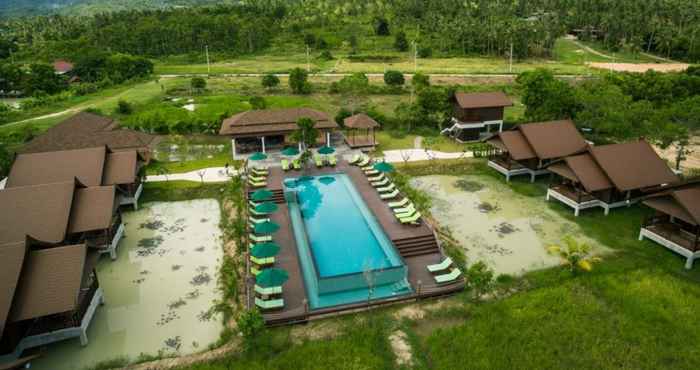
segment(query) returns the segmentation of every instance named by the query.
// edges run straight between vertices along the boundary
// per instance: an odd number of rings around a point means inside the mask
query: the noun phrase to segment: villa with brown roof
[[[310,118],[316,122],[315,128],[319,130],[325,139],[325,144],[330,146],[330,134],[339,127],[327,113],[309,108],[290,108],[282,109],[253,110],[239,113],[223,121],[219,135],[230,136],[232,140],[232,152],[234,160],[237,154],[258,151],[265,153],[270,148],[280,148],[291,143],[289,137],[297,128],[296,122],[301,118]]]
[[[109,202],[109,198],[113,199],[114,187],[89,188],[74,179],[66,182],[26,186],[0,190],[0,209],[12,209],[13,212],[0,212],[0,322],[0,363],[9,363],[20,358],[25,350],[72,338],[80,338],[81,344],[87,345],[87,329],[99,304],[104,300],[94,267],[100,252],[90,247],[87,235],[100,229],[111,220],[111,210],[96,206],[92,202]]]
[[[548,174],[547,165],[562,158],[578,153],[584,152],[589,145],[570,120],[522,124],[511,130],[502,132],[493,136],[486,141],[492,148],[489,158],[488,166],[505,175],[508,182],[513,175],[529,174],[533,183],[537,175]]]
[[[635,142],[589,147],[586,152],[564,158],[548,167],[549,171],[557,175],[559,180],[551,185],[547,193],[547,200],[554,198],[573,208],[577,217],[581,209],[603,207],[607,216],[609,209],[628,205],[651,193],[662,189],[671,184],[677,183],[679,179],[646,141],[640,140]]]
[[[49,152],[24,153],[17,156],[8,176],[5,188],[69,181],[74,178],[78,178],[81,183],[89,187],[114,185],[116,189],[117,199],[116,205],[132,205],[137,208],[140,195],[143,189],[141,178],[141,169],[144,164],[144,159],[134,150],[114,152],[106,146]]]
[[[685,257],[686,261],[685,267],[688,269],[692,268],[694,260],[700,258],[700,178],[694,181],[670,187],[664,191],[647,197],[643,200],[643,204],[655,210],[655,214],[645,219],[639,235],[639,240],[646,238],[655,242]]]
[[[352,116],[345,118],[343,122],[344,126],[347,130],[345,137],[345,142],[352,148],[360,148],[373,149],[377,144],[375,134],[375,129],[379,127],[379,123],[365,113],[359,113]]]
[[[151,159],[151,148],[156,144],[156,137],[142,132],[120,128],[118,122],[110,118],[87,112],[81,112],[52,127],[26,144],[19,152],[24,153],[36,153],[91,148],[103,146],[109,147],[114,152],[136,150],[146,162]]]
[[[451,136],[460,142],[464,142],[477,141],[495,132],[501,132],[503,128],[503,123],[505,107],[509,107],[513,105],[512,101],[503,92],[494,92],[474,93],[456,92],[452,100],[453,115],[451,121],[453,125],[442,132]],[[495,129],[491,128],[496,125]]]

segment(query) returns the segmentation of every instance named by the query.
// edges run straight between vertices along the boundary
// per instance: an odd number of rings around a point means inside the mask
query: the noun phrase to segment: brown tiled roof
[[[338,127],[336,123],[325,113],[320,111],[308,108],[290,108],[286,109],[252,110],[237,114],[223,121],[220,131],[220,135],[248,135],[275,134],[292,132],[297,129],[296,123],[299,118],[310,118],[316,121],[315,127],[319,129],[334,129]]]
[[[513,105],[512,101],[502,92],[467,93],[463,92],[455,92],[455,98],[460,107],[466,109],[482,108],[505,107]]]
[[[379,127],[379,124],[373,119],[364,113],[359,113],[352,116],[345,118],[343,122],[345,127],[356,129],[366,129]]]
[[[136,151],[131,150],[122,152],[108,153],[106,161],[102,181],[102,185],[111,185],[130,184],[134,182],[137,175],[138,156]]]
[[[595,161],[589,153],[583,154],[567,157],[561,162],[556,163],[548,167],[549,170],[562,176],[581,183],[587,192],[594,192],[615,187],[605,173]]]
[[[535,123],[530,123],[517,126],[523,134],[535,152],[538,158],[543,160],[560,158],[585,151],[588,145],[583,137],[578,131],[572,121],[567,120],[557,121]]]
[[[19,152],[24,153],[31,153],[70,150],[106,146],[113,150],[126,149],[148,150],[149,146],[154,145],[156,137],[142,132],[120,128],[117,122],[109,118],[85,112],[81,112],[54,126],[25,145]]]
[[[695,181],[690,183],[684,184],[674,187],[670,190],[657,194],[651,196],[644,201],[645,204],[662,212],[672,215],[692,224],[700,225],[700,181]]]
[[[487,141],[500,149],[499,144],[505,147],[510,155],[515,160],[524,160],[534,158],[536,158],[536,154],[522,133],[518,130],[511,131],[504,131],[498,134]],[[496,140],[500,138],[500,142]]]
[[[80,182],[87,186],[101,186],[107,147],[99,147],[86,149],[70,150],[54,152],[21,154],[17,156],[8,176],[7,184],[8,188],[14,187],[70,181],[77,177]]]
[[[76,189],[68,228],[68,233],[75,233],[106,229],[111,226],[111,222],[115,207],[115,190],[114,186],[103,186],[99,187],[93,187]]]
[[[10,313],[9,321],[14,322],[74,310],[78,302],[78,296],[80,291],[86,254],[86,245],[71,245],[31,251],[28,256],[20,279]]]
[[[73,70],[74,66],[73,64],[67,61],[63,60],[56,60],[53,64],[53,66],[54,70],[58,73],[65,73],[69,72]]]
[[[63,241],[67,232],[74,191],[76,185],[74,181],[68,182],[30,186],[0,190],[0,216],[0,246],[9,243],[24,242],[27,236],[48,243],[58,243]]]
[[[0,338],[2,337],[4,329],[9,313],[15,293],[19,278],[26,254],[26,245],[23,241],[21,242],[0,245]]]
[[[677,183],[679,179],[646,141],[642,140],[634,142],[590,147],[589,152],[618,190],[624,191],[647,188],[667,184]]]

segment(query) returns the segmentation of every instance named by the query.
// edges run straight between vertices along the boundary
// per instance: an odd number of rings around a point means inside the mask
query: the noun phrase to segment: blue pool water
[[[346,174],[333,174],[317,177],[306,177],[285,180],[285,190],[306,287],[311,307],[317,308],[368,300],[368,279],[373,282],[374,289],[371,293],[371,299],[387,298],[411,292],[406,279],[406,268],[394,247]]]

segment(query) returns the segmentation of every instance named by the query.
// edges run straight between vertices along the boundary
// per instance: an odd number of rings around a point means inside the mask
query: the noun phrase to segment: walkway
[[[181,181],[187,181],[211,183],[227,182],[232,176],[236,176],[237,172],[230,168],[227,175],[225,167],[213,167],[211,168],[206,168],[189,172],[164,175],[156,175],[146,176],[145,182]]]

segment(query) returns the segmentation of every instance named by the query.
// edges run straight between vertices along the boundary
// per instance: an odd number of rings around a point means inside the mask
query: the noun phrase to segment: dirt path
[[[588,52],[593,54],[607,59],[613,60],[616,58],[615,57],[605,54],[588,46],[583,44],[576,39],[574,38],[569,38],[570,40],[580,48]]]
[[[677,72],[686,70],[689,65],[682,63],[639,63],[641,64],[633,63],[605,63],[591,62],[586,64],[593,68],[609,70],[619,72],[630,72],[643,73],[649,70],[653,70],[659,72]]]

